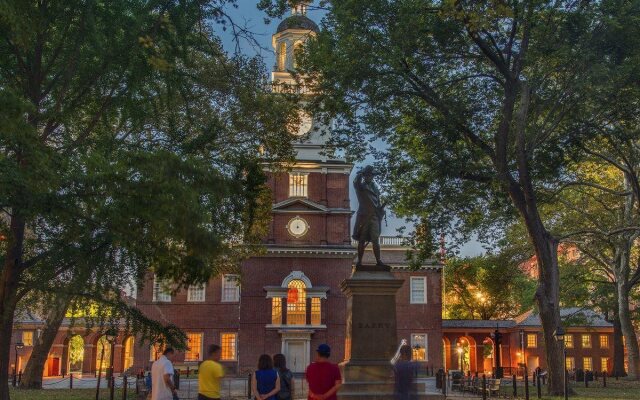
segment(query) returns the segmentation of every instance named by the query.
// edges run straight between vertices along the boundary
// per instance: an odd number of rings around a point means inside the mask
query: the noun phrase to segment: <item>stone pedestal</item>
[[[391,361],[398,347],[396,318],[396,293],[403,283],[403,279],[396,279],[392,273],[387,270],[378,269],[374,266],[365,265],[353,272],[351,277],[342,282],[341,288],[347,297],[346,359],[341,365],[344,382],[338,396],[340,400],[383,400],[394,399],[394,376]],[[440,399],[441,395],[430,396],[425,393],[424,383],[417,388],[418,395],[415,399]]]

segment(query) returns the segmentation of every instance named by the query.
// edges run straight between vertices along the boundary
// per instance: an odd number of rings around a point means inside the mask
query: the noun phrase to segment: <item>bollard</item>
[[[114,400],[115,381],[115,377],[112,369],[111,376],[108,381],[109,385],[109,400]]]
[[[249,373],[247,383],[248,381],[247,388],[247,399],[251,399],[251,385],[252,375],[253,374]]]
[[[517,396],[517,378],[515,374],[513,375],[512,376],[513,393],[513,397],[516,398]]]
[[[123,400],[127,400],[127,394],[128,384],[127,375],[123,375],[123,383],[122,381],[123,389],[123,393],[122,398]]]
[[[604,372],[603,373],[602,377],[603,381],[603,387],[606,387],[606,383],[607,373],[606,371]]]
[[[70,373],[69,378],[69,389],[73,389],[73,373]]]
[[[540,374],[536,374],[536,378],[537,394],[537,398],[540,399],[541,399],[541,379]]]
[[[186,374],[186,378],[189,379],[190,373],[190,368],[191,367],[187,366]]]
[[[534,370],[532,377],[532,384],[535,386],[537,382],[537,372]]]
[[[584,383],[586,388],[588,388],[588,383],[587,372],[585,369],[584,376]]]
[[[486,385],[487,383],[485,374],[483,374],[482,377],[482,399],[485,400],[487,399],[487,387]]]
[[[526,368],[525,369],[524,381],[525,385],[525,399],[528,400],[530,399],[529,390],[529,385],[528,374]]]
[[[12,382],[12,386],[15,387],[17,386],[17,372],[15,368],[14,369],[13,378]]]
[[[19,371],[18,376],[18,386],[21,383],[22,371]]]

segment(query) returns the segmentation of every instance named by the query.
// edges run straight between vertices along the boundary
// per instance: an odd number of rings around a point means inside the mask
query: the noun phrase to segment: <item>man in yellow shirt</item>
[[[214,344],[209,347],[209,358],[200,364],[198,375],[198,382],[199,386],[198,395],[198,400],[220,400],[220,394],[221,380],[224,376],[224,367],[218,362],[221,357],[221,347]]]

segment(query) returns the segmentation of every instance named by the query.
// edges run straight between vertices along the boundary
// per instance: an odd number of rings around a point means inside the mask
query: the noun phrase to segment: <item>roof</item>
[[[276,32],[279,33],[284,31],[288,29],[298,29],[309,30],[314,32],[319,33],[320,29],[316,23],[304,15],[292,15],[281,22],[278,26]]]
[[[567,326],[582,327],[613,327],[613,324],[605,320],[603,316],[590,309],[577,307],[570,307],[566,308],[560,308],[560,314],[561,318]],[[531,310],[515,318],[516,325],[522,327],[537,327],[541,326],[541,322],[539,314],[535,311]]]
[[[458,319],[443,319],[442,323],[442,327],[451,329],[454,328],[459,328],[494,329],[498,328],[503,329],[508,328],[512,328],[516,325],[514,320],[480,320]]]

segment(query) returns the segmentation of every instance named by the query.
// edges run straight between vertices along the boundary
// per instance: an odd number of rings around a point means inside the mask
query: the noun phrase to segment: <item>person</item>
[[[308,384],[308,400],[337,400],[337,392],[342,384],[342,380],[339,368],[336,364],[331,363],[329,359],[331,351],[330,346],[326,344],[322,344],[317,347],[315,361],[308,366],[306,370],[306,377]]]
[[[264,354],[259,357],[258,368],[254,373],[252,379],[252,392],[256,400],[277,400],[276,395],[280,390],[280,380],[278,374],[274,368],[272,358],[268,354]]]
[[[200,364],[198,372],[198,400],[220,400],[221,380],[225,375],[223,366],[219,362],[221,355],[221,347],[213,343],[208,350],[208,356],[209,358]]]
[[[394,366],[395,384],[394,392],[396,400],[409,400],[413,398],[415,393],[414,379],[416,372],[416,364],[411,361],[412,357],[412,348],[407,344],[405,344],[400,347],[399,358]]]
[[[381,229],[381,224],[382,220],[385,216],[384,206],[380,200],[380,193],[373,179],[375,174],[373,167],[369,165],[365,167],[356,174],[353,184],[359,203],[352,238],[358,241],[357,255],[358,255],[356,267],[361,266],[363,259],[365,249],[368,243],[372,244],[374,255],[376,259],[376,265],[381,266],[387,266],[381,261],[379,240]]]
[[[162,355],[152,364],[151,373],[151,382],[152,386],[151,391],[151,400],[173,400],[177,399],[177,390],[173,381],[174,369],[172,363],[175,353],[171,347],[165,349]]]
[[[273,358],[275,368],[278,373],[280,380],[280,390],[277,395],[277,400],[292,400],[294,397],[294,384],[293,375],[291,371],[287,368],[286,363],[286,357],[282,354],[276,354]]]

